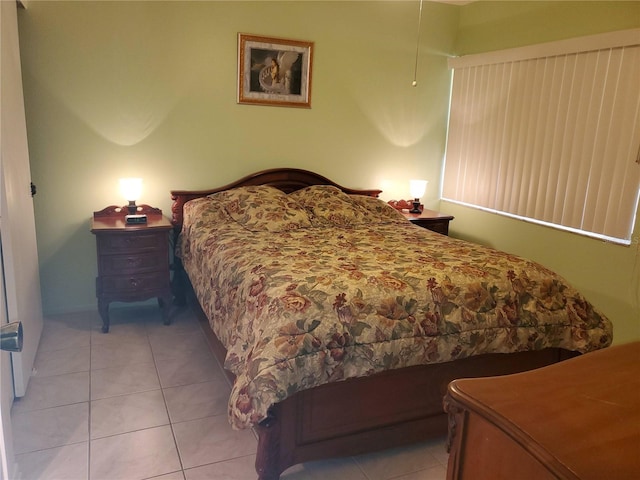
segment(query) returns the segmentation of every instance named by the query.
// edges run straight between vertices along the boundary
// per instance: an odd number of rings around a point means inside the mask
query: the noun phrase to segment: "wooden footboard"
[[[352,379],[324,385],[298,393],[270,408],[269,417],[255,427],[258,437],[256,468],[259,480],[275,480],[290,466],[308,461],[366,453],[410,444],[447,435],[447,416],[443,409],[443,401],[449,382],[455,379],[510,374],[537,368],[572,357],[572,353],[559,349],[547,349],[541,351],[483,355],[450,362],[387,371],[371,376]],[[204,332],[216,358],[223,365],[226,352],[213,332],[197,301],[194,297],[189,303],[198,314]],[[227,372],[232,382],[234,376]]]
[[[489,376],[520,372],[554,363],[570,356],[568,352],[549,348],[545,351],[484,355],[441,364],[412,367],[326,385],[298,393],[273,407],[270,417],[256,427],[259,437],[256,467],[260,480],[275,480],[288,466],[317,459],[354,455],[406,445],[447,435],[447,417],[443,409],[443,399],[449,382],[457,378]]]

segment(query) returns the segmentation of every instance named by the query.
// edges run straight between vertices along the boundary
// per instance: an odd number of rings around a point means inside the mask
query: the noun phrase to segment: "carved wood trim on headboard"
[[[172,215],[171,221],[177,234],[182,230],[184,204],[191,200],[237,187],[255,185],[270,185],[288,193],[313,185],[334,185],[349,194],[357,194],[378,197],[382,190],[375,189],[364,190],[344,187],[319,174],[305,170],[292,168],[274,168],[251,174],[224,186],[211,189],[194,191],[182,190],[171,190],[172,205],[171,209]]]

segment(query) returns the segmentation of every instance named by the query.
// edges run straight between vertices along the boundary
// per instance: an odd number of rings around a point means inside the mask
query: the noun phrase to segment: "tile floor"
[[[111,333],[101,334],[98,312],[76,313],[45,318],[45,325],[32,378],[26,396],[13,403],[12,416],[16,459],[22,480],[114,480],[118,479],[197,480],[256,480],[254,462],[257,442],[253,431],[234,431],[227,422],[226,403],[229,387],[226,378],[210,352],[195,315],[188,308],[173,310],[171,327],[162,325],[157,307],[136,305],[111,309]],[[443,439],[434,442],[368,455],[308,463],[291,467],[282,476],[282,480],[323,479],[352,480],[441,480],[445,478],[447,456]]]

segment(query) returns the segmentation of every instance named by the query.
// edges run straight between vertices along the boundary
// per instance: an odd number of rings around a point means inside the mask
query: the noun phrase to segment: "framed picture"
[[[249,104],[311,108],[311,83],[313,48],[313,42],[264,37],[239,33],[238,42],[238,103]]]

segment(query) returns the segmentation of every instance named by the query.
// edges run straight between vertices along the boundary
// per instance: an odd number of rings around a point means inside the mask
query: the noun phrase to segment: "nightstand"
[[[443,214],[435,211],[424,209],[420,214],[416,214],[405,211],[400,212],[413,223],[419,226],[444,235],[448,235],[449,222],[455,218],[450,215]]]
[[[170,282],[169,253],[169,233],[172,229],[172,225],[162,214],[161,210],[146,205],[138,206],[138,213],[147,214],[147,224],[125,224],[126,207],[110,206],[99,212],[95,212],[91,224],[91,232],[96,236],[98,271],[96,282],[96,294],[98,301],[98,309],[103,322],[102,332],[107,333],[109,329],[109,304],[114,301],[130,302],[146,300],[157,296],[165,326],[170,323],[168,310],[170,306],[172,296]]]

